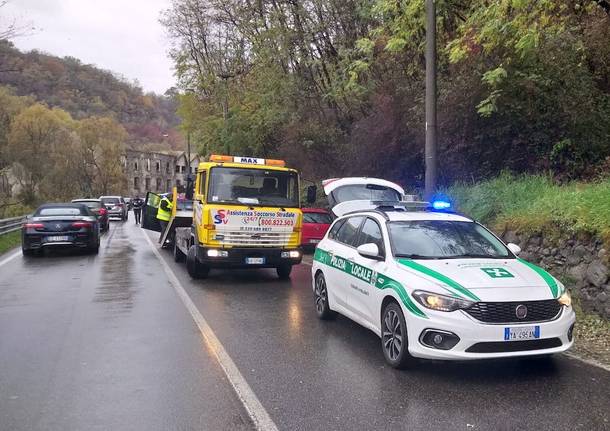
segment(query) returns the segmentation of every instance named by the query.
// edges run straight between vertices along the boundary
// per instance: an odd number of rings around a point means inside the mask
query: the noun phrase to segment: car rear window
[[[359,228],[364,218],[365,217],[359,216],[349,218],[339,229],[336,235],[336,241],[347,245],[354,246],[356,242]]]
[[[105,204],[117,204],[120,202],[118,198],[102,198],[101,201]]]
[[[331,228],[328,234],[328,238],[335,240],[336,240],[337,233],[341,226],[345,223],[346,219],[341,219],[343,220],[338,220]]]
[[[371,243],[376,244],[379,250],[383,255],[384,251],[384,245],[383,236],[379,224],[372,219],[371,218],[367,218],[361,229],[360,234],[358,241],[354,246],[359,246],[364,244]]]
[[[102,204],[101,202],[93,201],[78,201],[74,203],[80,203],[87,206],[87,207],[91,209],[95,209],[100,208]]]
[[[330,215],[325,213],[303,213],[303,222],[306,223],[324,224],[328,224],[332,223],[332,219]]]
[[[69,216],[88,215],[84,208],[72,207],[52,207],[48,208],[42,208],[38,210],[35,216]]]
[[[337,203],[354,200],[369,200],[392,201],[400,201],[400,194],[395,190],[389,187],[372,184],[360,185],[350,184],[338,188],[331,193]]]

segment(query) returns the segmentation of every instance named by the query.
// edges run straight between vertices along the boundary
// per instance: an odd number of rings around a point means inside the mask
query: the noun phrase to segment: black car
[[[86,205],[97,217],[100,223],[100,228],[102,232],[109,231],[109,218],[107,209],[100,199],[95,199],[85,198],[83,199],[76,199],[72,200],[72,203],[80,203]]]
[[[23,255],[28,256],[47,247],[75,247],[85,249],[98,254],[100,243],[100,225],[97,217],[86,205],[75,203],[59,203],[57,204],[46,204],[39,207],[32,216],[28,217],[22,227],[22,247]]]

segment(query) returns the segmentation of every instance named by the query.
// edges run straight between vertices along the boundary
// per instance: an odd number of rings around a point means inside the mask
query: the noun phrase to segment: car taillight
[[[28,228],[37,229],[44,228],[44,224],[40,223],[24,223],[23,226],[23,228]]]
[[[119,203],[117,204],[119,207],[123,207],[125,205],[123,203]]]
[[[74,222],[72,223],[72,227],[80,229],[81,228],[89,228],[93,225],[92,224],[91,222],[87,222],[83,221],[81,222]]]

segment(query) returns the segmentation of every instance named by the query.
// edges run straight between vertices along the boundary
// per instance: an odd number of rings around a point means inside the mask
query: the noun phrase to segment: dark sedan
[[[100,244],[100,223],[95,214],[85,204],[71,203],[63,203],[61,204],[46,204],[39,207],[32,216],[28,217],[22,227],[22,250],[24,255],[28,256],[48,247],[73,247],[85,249],[94,253],[98,253]]]
[[[102,232],[108,231],[109,227],[109,217],[107,208],[103,204],[100,199],[82,198],[84,199],[76,199],[72,200],[72,203],[81,203],[86,205],[97,217],[100,223],[100,228]]]

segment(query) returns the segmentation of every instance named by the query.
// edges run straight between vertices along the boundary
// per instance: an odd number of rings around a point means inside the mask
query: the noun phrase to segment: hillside
[[[68,112],[77,120],[92,116],[111,116],[122,124],[129,133],[128,145],[139,148],[153,145],[176,148],[181,146],[181,139],[175,128],[180,123],[176,113],[177,103],[170,90],[163,97],[152,93],[144,94],[140,87],[113,73],[81,62],[75,58],[67,57],[61,58],[37,51],[21,52],[10,41],[0,40],[0,85],[10,86],[17,96],[31,96],[51,107],[58,107]]]

